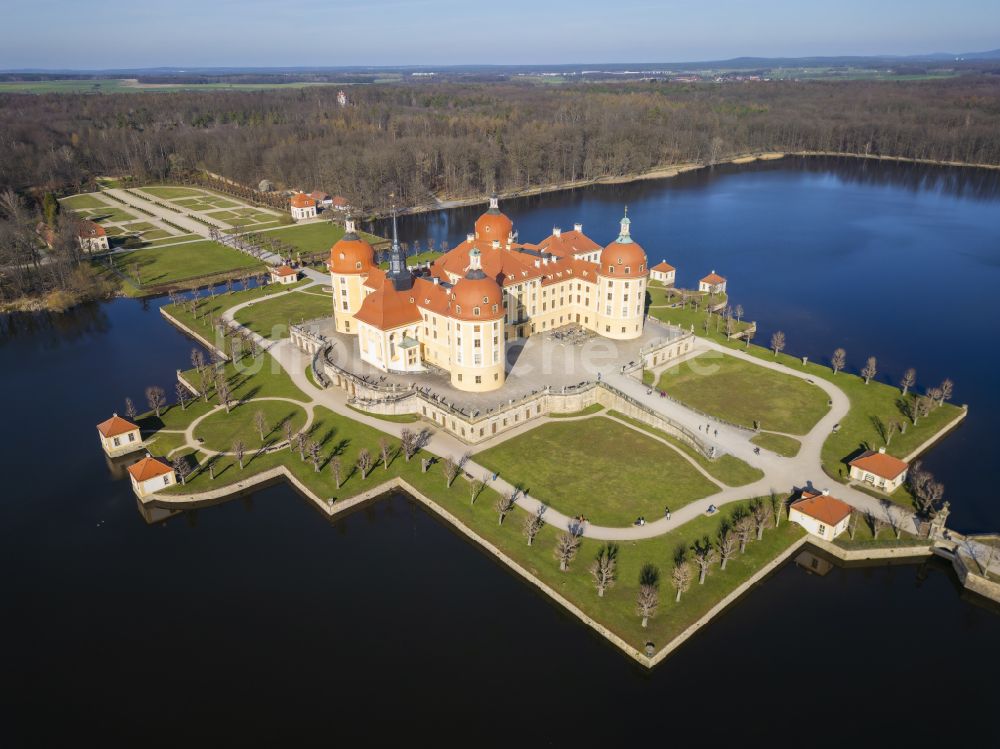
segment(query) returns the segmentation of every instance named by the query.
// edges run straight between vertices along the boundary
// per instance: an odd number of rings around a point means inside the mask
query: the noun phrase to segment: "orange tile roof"
[[[298,193],[291,197],[290,202],[291,206],[299,208],[315,207],[315,202],[312,197],[303,193]]]
[[[716,284],[725,283],[726,279],[723,277],[713,272],[701,279],[701,283],[706,283],[714,285]]]
[[[283,265],[272,269],[272,273],[276,275],[284,277],[289,276],[298,275],[298,271],[293,269],[286,265]]]
[[[321,191],[313,191],[309,196],[318,202],[321,202],[330,199],[329,194]]]
[[[119,416],[115,413],[112,417],[96,426],[102,436],[106,438],[111,438],[140,428],[138,426]]]
[[[390,330],[421,321],[422,317],[416,305],[416,289],[397,291],[390,280],[384,277],[381,286],[366,296],[355,316],[356,320],[363,322],[383,331]]]
[[[343,207],[348,205],[348,201],[343,197],[338,195],[332,198],[332,205],[338,207]]]
[[[669,272],[677,270],[665,261],[661,261],[661,262],[652,268],[651,267],[651,271],[664,272]]]
[[[148,455],[134,464],[129,466],[127,470],[135,481],[141,483],[150,479],[165,475],[174,471],[171,467],[159,460]]]
[[[91,221],[84,220],[80,222],[76,232],[79,237],[100,237],[106,235],[106,231],[101,225]]]
[[[809,491],[803,491],[800,499],[793,503],[791,507],[827,525],[835,526],[851,514],[852,509],[849,504],[831,496]]]
[[[888,480],[894,480],[909,468],[907,463],[893,456],[884,453],[868,450],[856,458],[850,461],[848,464]]]

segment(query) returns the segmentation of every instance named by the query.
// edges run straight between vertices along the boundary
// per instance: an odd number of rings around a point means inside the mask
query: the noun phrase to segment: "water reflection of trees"
[[[111,323],[102,303],[93,302],[80,305],[66,312],[9,313],[0,315],[0,345],[19,339],[31,338],[48,347],[72,342],[88,336],[106,334],[110,329]]]

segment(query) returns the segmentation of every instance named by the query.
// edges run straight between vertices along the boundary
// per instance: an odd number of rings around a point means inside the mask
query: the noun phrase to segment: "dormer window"
[[[484,296],[483,298],[483,302],[484,304],[488,304],[489,303],[489,299],[488,296]]]
[[[356,269],[360,270],[362,267],[362,263],[359,261],[357,261],[356,264]]]
[[[478,306],[474,307],[473,312],[474,316],[479,316],[480,314],[480,308],[481,307]]]
[[[613,265],[609,265],[608,268],[609,274],[613,274],[614,272],[615,267]]]
[[[457,314],[461,314],[461,307],[460,305],[456,305],[456,312]]]
[[[625,268],[625,273],[626,275],[630,275],[630,268],[631,267],[627,266]]]

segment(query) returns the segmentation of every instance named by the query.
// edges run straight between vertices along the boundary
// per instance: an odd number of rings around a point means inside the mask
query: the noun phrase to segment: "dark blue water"
[[[529,745],[663,740],[708,742],[765,736],[771,743],[892,740],[917,744],[998,738],[993,713],[1000,653],[1000,616],[960,590],[943,563],[833,571],[821,578],[787,565],[652,672],[648,673],[401,495],[330,524],[290,489],[281,485],[151,526],[141,518],[126,481],[102,459],[93,425],[152,383],[172,389],[174,369],[187,367],[192,343],[159,319],[158,304],[121,300],[58,316],[6,319],[0,333],[6,435],[0,461],[5,483],[0,498],[0,550],[3,639],[0,741],[11,746],[66,744],[84,739],[130,744],[313,743],[347,740],[418,742],[425,735],[489,745],[512,739]],[[901,285],[870,299],[827,282],[862,253],[913,282],[911,255],[964,264],[978,290],[994,275],[988,260],[997,249],[997,199],[929,187],[917,193],[903,177],[869,184],[844,165],[816,173],[790,165],[534,199],[511,211],[525,239],[580,216],[595,239],[612,237],[621,203],[628,200],[636,234],[655,259],[661,245],[686,282],[714,267],[731,278],[733,296],[766,326],[783,326],[791,348],[810,354],[842,341],[856,359],[870,346],[889,370],[893,359],[919,367],[923,378],[951,376],[977,416],[930,459],[949,486],[957,514],[967,526],[1000,527],[987,491],[963,489],[956,476],[971,458],[951,445],[973,438],[981,461],[992,446],[988,415],[997,407],[989,386],[991,353],[974,351],[991,316],[989,294],[974,298],[954,286],[904,309]],[[803,258],[822,252],[836,268],[805,283],[788,266],[824,268]],[[406,222],[410,237],[438,227],[448,218]],[[937,210],[947,230],[906,227]],[[930,270],[927,289],[945,285],[940,274]],[[812,221],[799,217],[799,201],[811,206]],[[880,210],[891,230],[871,227]],[[831,714],[841,726],[826,734]]]

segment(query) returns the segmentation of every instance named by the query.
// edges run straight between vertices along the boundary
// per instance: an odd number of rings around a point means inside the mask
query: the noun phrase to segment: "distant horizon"
[[[0,74],[37,74],[70,73],[90,74],[116,72],[167,71],[179,73],[193,71],[299,71],[303,72],[381,70],[455,70],[484,68],[493,69],[599,66],[617,67],[624,66],[688,66],[749,60],[798,62],[813,60],[905,60],[921,61],[940,60],[973,61],[977,59],[1000,59],[1000,41],[995,48],[955,52],[948,51],[858,54],[826,54],[822,53],[794,56],[780,56],[748,54],[708,59],[686,60],[626,60],[549,62],[493,63],[461,62],[441,64],[411,63],[371,65],[365,64],[314,65],[300,64],[252,64],[232,65],[164,64],[137,66],[109,66],[97,68],[53,67],[12,67],[0,68]]]
[[[900,57],[967,54],[967,50],[991,50],[999,47],[1000,5],[993,0],[963,0],[947,5],[929,0],[843,0],[835,7],[793,0],[717,0],[710,14],[692,0],[572,0],[507,0],[503,3],[470,3],[465,0],[317,0],[299,10],[267,0],[216,0],[212,3],[177,0],[167,5],[143,7],[124,0],[104,0],[93,8],[61,0],[42,5],[22,3],[7,8],[0,34],[0,69],[12,72],[135,70],[165,68],[377,68],[483,66],[609,65],[621,60],[712,62],[746,57],[797,59],[805,57]]]

